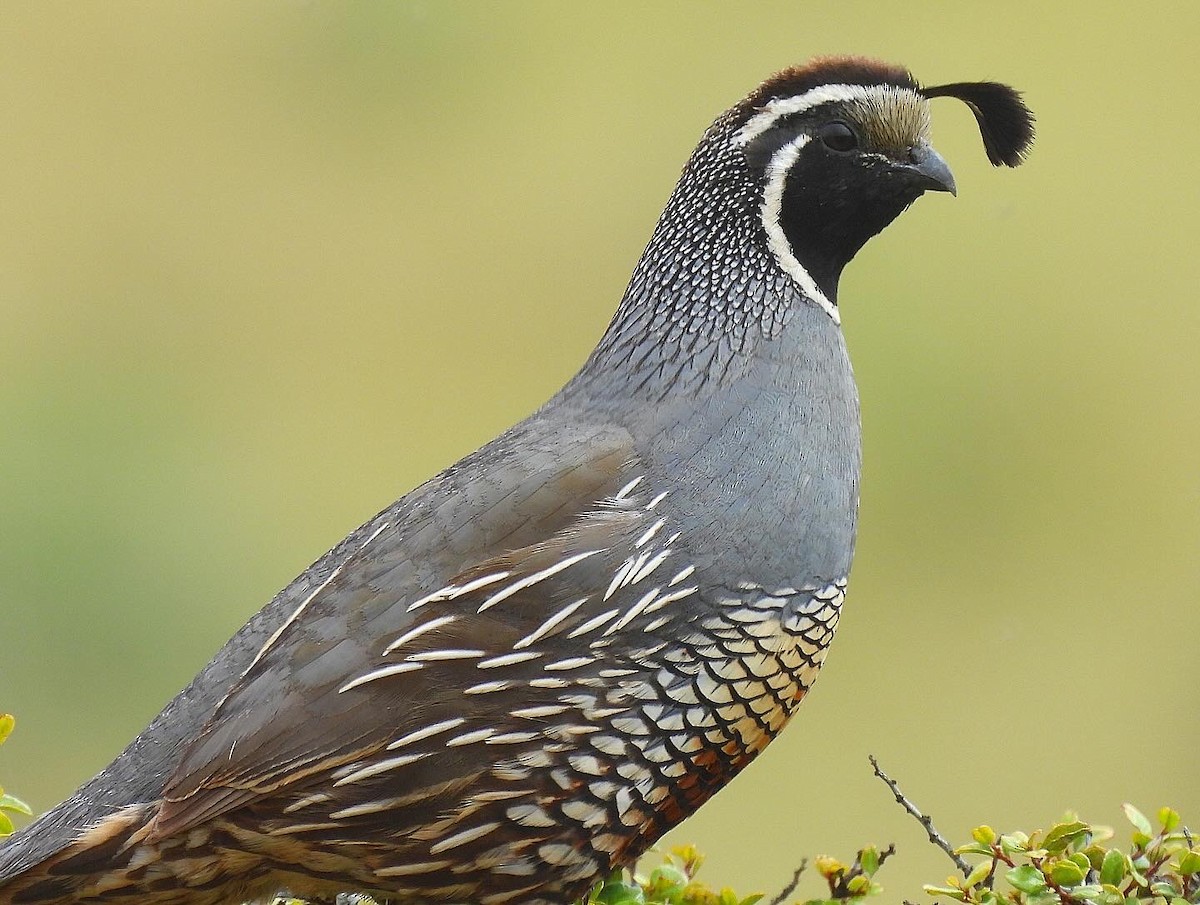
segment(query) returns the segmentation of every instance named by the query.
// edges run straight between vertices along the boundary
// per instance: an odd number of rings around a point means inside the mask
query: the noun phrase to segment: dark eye
[[[844,153],[855,150],[858,146],[858,139],[856,135],[846,123],[839,121],[833,121],[822,125],[819,130],[819,137],[824,145],[835,152]]]

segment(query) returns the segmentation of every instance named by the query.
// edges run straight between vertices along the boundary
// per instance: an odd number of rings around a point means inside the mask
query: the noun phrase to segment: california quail
[[[236,903],[282,890],[317,899],[353,889],[404,903],[565,903],[641,852],[720,789],[778,733],[813,684],[837,624],[854,546],[860,458],[858,398],[839,324],[836,289],[841,270],[862,245],[926,191],[955,191],[951,171],[929,144],[928,97],[955,96],[970,105],[992,163],[1017,166],[1032,140],[1032,116],[1012,88],[989,82],[923,88],[902,68],[860,58],[829,58],[781,72],[717,118],[687,163],[610,326],[576,377],[534,415],[381,512],[308,569],[253,618],[108,768],[0,850],[0,904],[105,900],[170,905]]]

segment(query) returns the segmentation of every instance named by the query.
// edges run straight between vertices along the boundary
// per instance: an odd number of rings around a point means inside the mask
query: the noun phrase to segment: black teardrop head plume
[[[1018,166],[1025,158],[1034,136],[1034,116],[1015,89],[1001,83],[986,81],[956,83],[920,89],[925,98],[948,96],[961,100],[971,109],[978,124],[989,160],[995,166],[1005,165],[1011,167]]]

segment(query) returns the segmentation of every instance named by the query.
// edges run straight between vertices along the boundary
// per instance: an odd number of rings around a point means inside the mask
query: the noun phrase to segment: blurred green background
[[[842,283],[842,309],[862,394],[866,439],[861,538],[848,607],[823,679],[783,740],[671,840],[698,842],[710,855],[709,879],[773,892],[802,856],[897,841],[901,854],[880,876],[891,898],[920,898],[919,884],[949,871],[868,770],[872,751],[954,838],[985,819],[1000,828],[1043,826],[1071,806],[1090,820],[1116,822],[1125,798],[1147,809],[1170,802],[1198,824],[1200,569],[1198,205],[1197,4],[877,3],[671,4],[227,3],[5,3],[0,17],[0,708],[18,715],[18,731],[0,753],[0,781],[44,810],[102,767],[265,600],[360,521],[533,409],[573,372],[604,328],[681,165],[707,122],[771,71],[821,52],[867,53],[908,64],[927,83],[996,77],[1022,87],[1039,118],[1039,140],[1025,169],[991,171],[967,109],[949,100],[934,103],[935,142],[957,173],[960,197],[927,197],[865,250]]]

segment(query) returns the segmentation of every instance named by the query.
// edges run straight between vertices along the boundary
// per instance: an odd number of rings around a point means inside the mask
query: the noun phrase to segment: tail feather
[[[230,901],[230,877],[215,863],[220,860],[211,850],[182,853],[169,850],[185,847],[202,848],[206,839],[170,840],[160,843],[146,842],[156,806],[141,803],[122,808],[90,826],[70,846],[0,882],[0,905],[74,905],[89,902],[136,902],[140,905],[214,905]],[[208,870],[196,871],[197,862],[210,862]],[[184,862],[191,869],[188,873],[179,869]],[[188,876],[191,882],[183,883],[180,876]]]
[[[197,826],[182,834],[159,839],[155,832],[158,802],[129,805],[95,822],[64,848],[0,879],[0,905],[86,905],[92,903],[151,905],[238,905],[247,901],[268,902],[275,893],[289,890],[300,897],[332,902],[347,876],[367,890],[375,885],[373,872],[353,854],[331,853],[303,843],[290,834],[263,833],[219,820]]]

